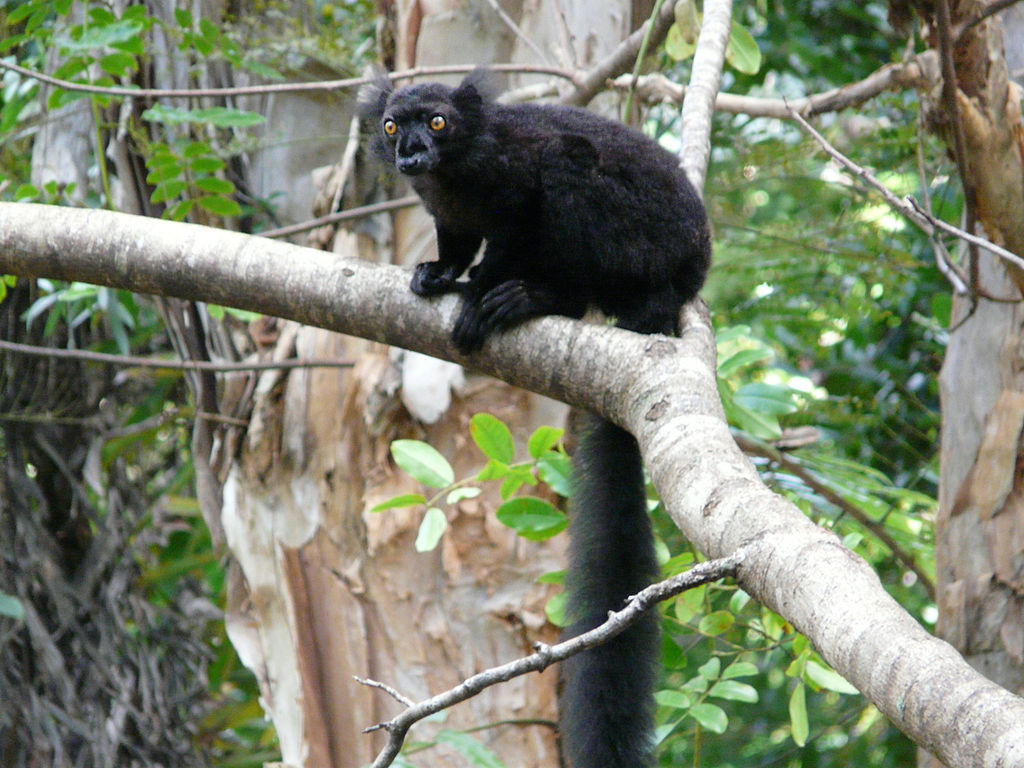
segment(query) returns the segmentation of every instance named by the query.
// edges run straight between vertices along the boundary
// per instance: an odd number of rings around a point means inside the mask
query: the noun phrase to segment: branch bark
[[[0,203],[0,273],[83,281],[144,292],[238,306],[454,360],[514,384],[595,411],[630,430],[637,437],[652,478],[674,520],[699,549],[715,559],[747,549],[737,577],[743,588],[806,634],[825,658],[912,739],[954,766],[1024,765],[1024,702],[975,672],[948,644],[926,633],[884,590],[875,574],[831,533],[818,528],[791,504],[767,490],[731,437],[716,393],[714,339],[707,317],[694,305],[686,309],[681,337],[639,336],[622,330],[551,317],[531,321],[490,341],[484,350],[469,357],[458,355],[448,340],[457,298],[422,301],[407,290],[407,271],[226,231],[102,211]]]

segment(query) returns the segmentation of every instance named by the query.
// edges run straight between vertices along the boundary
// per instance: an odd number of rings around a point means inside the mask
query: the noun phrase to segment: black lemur
[[[463,299],[453,332],[453,343],[466,354],[479,348],[490,334],[538,315],[558,314],[580,319],[591,306],[614,318],[619,327],[637,332],[674,334],[681,306],[698,293],[710,263],[710,230],[702,202],[672,154],[636,131],[583,110],[553,105],[500,105],[490,99],[486,73],[476,71],[455,88],[433,83],[394,89],[383,79],[360,93],[361,115],[374,127],[373,152],[408,178],[436,223],[439,259],[416,266],[410,288],[421,297],[459,291]],[[633,436],[609,422],[589,416],[575,455],[567,585],[571,636],[596,626],[657,575],[640,455]],[[564,662],[560,721],[563,752],[572,768],[640,768],[651,764],[653,691],[659,646],[657,616],[652,612],[643,622],[604,645]],[[464,282],[460,280],[485,240],[483,256]]]

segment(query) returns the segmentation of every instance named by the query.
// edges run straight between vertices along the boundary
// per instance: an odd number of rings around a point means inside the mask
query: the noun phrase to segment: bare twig
[[[304,232],[319,227],[347,220],[364,217],[401,208],[411,207],[420,204],[420,199],[415,194],[401,198],[339,211],[310,220],[296,224],[273,229],[258,233],[261,237],[272,238],[281,238]]]
[[[528,673],[542,671],[550,665],[611,639],[639,620],[643,613],[658,602],[703,584],[736,574],[745,557],[745,551],[741,548],[728,557],[700,563],[686,572],[650,586],[630,598],[625,607],[619,611],[611,613],[606,621],[594,629],[552,646],[539,644],[533,654],[471,676],[455,687],[407,708],[393,719],[368,728],[366,732],[385,729],[389,735],[388,742],[374,761],[373,768],[384,768],[390,765],[398,754],[410,727],[420,720],[474,696],[483,689]],[[380,683],[367,683],[387,691],[391,696],[400,697]]]
[[[201,89],[148,89],[125,86],[99,86],[87,83],[79,83],[57,78],[5,61],[0,61],[0,70],[9,70],[38,81],[69,91],[111,96],[158,99],[165,98],[194,98],[199,99],[268,94],[334,91],[354,88],[371,81],[376,76],[368,76],[311,82],[266,84],[223,88]],[[388,73],[388,77],[393,80],[403,80],[426,76],[467,73],[475,69],[475,64],[420,67]],[[493,64],[489,68],[498,72],[541,74],[562,78],[575,82],[578,75],[566,69],[552,66],[513,64]]]
[[[415,702],[411,699],[405,696],[392,687],[382,682],[374,680],[353,676],[355,681],[364,686],[376,688],[383,691],[407,708],[415,706]]]
[[[194,370],[212,372],[236,372],[321,367],[338,368],[352,367],[355,363],[345,360],[313,359],[295,359],[266,362],[245,362],[225,363],[197,360],[160,360],[148,358],[101,353],[84,350],[42,347],[0,340],[0,349],[11,353],[56,358],[73,359],[104,364],[171,370]]]
[[[530,37],[525,34],[519,26],[500,6],[497,0],[487,0],[488,3],[503,22],[513,33],[519,39],[532,50],[539,60],[550,64],[550,59],[546,54]]]

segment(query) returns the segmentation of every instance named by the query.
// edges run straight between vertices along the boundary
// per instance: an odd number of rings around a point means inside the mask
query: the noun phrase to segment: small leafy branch
[[[497,519],[526,539],[536,541],[548,539],[564,530],[569,523],[566,514],[547,501],[535,496],[513,496],[522,486],[536,486],[541,480],[562,498],[569,495],[569,460],[561,443],[564,430],[544,425],[534,431],[527,442],[528,460],[515,462],[515,444],[509,427],[491,414],[481,413],[471,417],[470,435],[488,462],[472,477],[456,481],[453,468],[437,450],[423,441],[409,439],[393,441],[390,451],[397,465],[427,488],[436,489],[429,497],[423,493],[406,494],[394,497],[373,507],[372,513],[394,508],[422,506],[426,509],[415,542],[416,551],[425,552],[435,549],[447,527],[447,518],[440,505],[450,506],[479,495],[482,483],[500,481],[500,494],[503,501],[496,513]]]

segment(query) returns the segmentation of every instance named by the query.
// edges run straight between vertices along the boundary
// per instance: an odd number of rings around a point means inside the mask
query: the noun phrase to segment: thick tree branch
[[[706,317],[693,305],[687,307],[680,338],[640,335],[548,316],[491,339],[483,350],[469,357],[458,355],[448,340],[457,298],[424,301],[411,294],[405,270],[227,231],[100,211],[0,203],[0,273],[88,282],[260,311],[457,361],[514,384],[598,412],[636,435],[652,478],[675,522],[700,550],[714,559],[747,547],[737,578],[743,588],[806,634],[830,664],[861,691],[904,732],[952,766],[1022,765],[1024,745],[1024,702],[976,673],[948,644],[927,634],[885,591],[869,567],[787,501],[767,490],[728,432],[716,391],[714,337]]]

